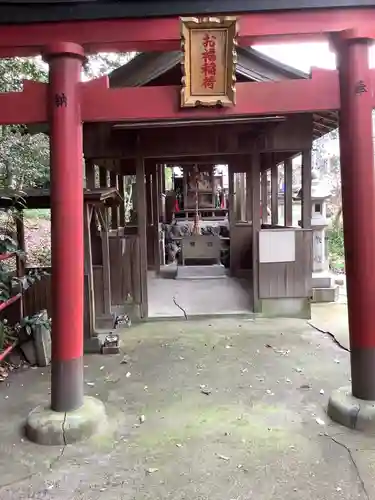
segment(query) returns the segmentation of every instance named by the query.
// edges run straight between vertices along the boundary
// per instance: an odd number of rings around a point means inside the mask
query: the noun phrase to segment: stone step
[[[339,300],[339,286],[332,286],[334,287],[326,288],[313,288],[312,302],[316,303],[335,302]]]
[[[215,265],[207,266],[201,265],[203,266],[178,266],[176,278],[174,279],[185,280],[191,280],[214,279],[223,279],[227,277],[227,273],[225,267],[221,265]]]

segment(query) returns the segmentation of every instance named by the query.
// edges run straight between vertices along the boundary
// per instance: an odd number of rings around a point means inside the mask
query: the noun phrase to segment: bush
[[[328,231],[329,258],[330,262],[330,268],[335,271],[343,272],[345,268],[344,247],[344,237],[343,228],[341,224],[338,222],[333,224],[331,228]]]

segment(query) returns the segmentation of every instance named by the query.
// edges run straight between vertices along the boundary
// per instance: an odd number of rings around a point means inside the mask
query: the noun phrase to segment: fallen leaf
[[[300,389],[307,390],[311,389],[311,385],[309,384],[302,384],[300,387]]]
[[[203,389],[202,388],[201,393],[208,396],[209,395],[213,392],[212,391],[207,389]]]
[[[147,470],[146,468],[146,473],[148,474],[152,474],[158,471],[160,469],[156,468],[148,468]]]

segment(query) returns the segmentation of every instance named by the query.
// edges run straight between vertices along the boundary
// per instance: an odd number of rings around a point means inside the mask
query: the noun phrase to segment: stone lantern
[[[329,267],[328,250],[326,236],[326,228],[328,227],[327,214],[327,202],[331,194],[328,186],[326,182],[322,181],[317,173],[313,171],[312,174],[311,200],[312,207],[311,224],[313,243],[313,273],[312,277],[313,299],[314,302],[332,302],[338,300],[339,288],[333,284],[333,279],[329,271]]]
[[[312,206],[311,223],[311,228],[313,232],[313,273],[328,271],[329,265],[327,258],[325,234],[328,225],[327,218],[327,202],[330,196],[330,192],[326,184],[320,180],[317,174],[313,170],[312,175],[311,202]]]

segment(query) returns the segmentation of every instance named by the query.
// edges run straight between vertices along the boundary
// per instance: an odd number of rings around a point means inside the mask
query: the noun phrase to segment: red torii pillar
[[[81,406],[83,402],[83,280],[84,269],[83,210],[82,123],[80,113],[79,85],[84,54],[82,47],[69,43],[64,43],[49,47],[44,55],[49,65],[49,108],[51,167],[51,235],[53,288],[52,293],[53,328],[52,357],[51,408],[56,411],[71,411]]]
[[[371,77],[369,65],[369,49],[371,41],[365,38],[353,37],[351,33],[343,32],[337,42],[341,102],[340,115],[340,151],[343,213],[349,325],[352,386],[335,391],[331,396],[328,407],[328,413],[335,421],[352,428],[375,431],[375,343],[375,279],[374,270],[375,248],[375,177],[372,120],[372,94]]]
[[[73,43],[57,43],[46,48],[44,56],[50,67],[49,75],[48,108],[49,112],[51,167],[51,232],[52,254],[52,346],[51,407],[38,407],[30,413],[26,425],[26,433],[30,439],[42,444],[67,444],[86,437],[96,430],[105,418],[104,404],[92,398],[84,398],[83,383],[84,264],[83,184],[83,161],[80,78],[84,53],[83,48]]]

